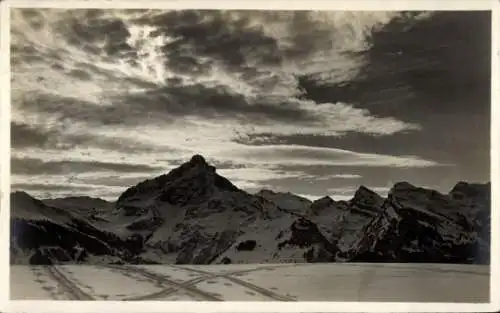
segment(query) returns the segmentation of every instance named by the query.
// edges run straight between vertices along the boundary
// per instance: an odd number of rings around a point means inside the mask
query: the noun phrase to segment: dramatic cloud
[[[15,156],[11,162],[11,168],[13,172],[20,174],[47,174],[51,175],[58,174],[77,175],[101,171],[106,171],[123,172],[127,173],[132,172],[152,172],[156,168],[145,165],[125,163],[101,162],[90,159],[93,161],[85,161],[84,159],[76,160],[69,160],[51,161],[27,158],[19,158]]]
[[[253,191],[266,186],[319,196],[340,184],[357,185],[373,179],[372,172],[381,170],[393,173],[419,173],[431,168],[446,174],[452,167],[465,174],[463,179],[484,177],[469,174],[488,161],[483,151],[488,139],[475,141],[471,138],[483,138],[489,121],[488,98],[480,93],[487,90],[488,69],[483,66],[484,40],[475,39],[475,45],[464,45],[464,41],[486,35],[484,13],[358,12],[225,11],[97,10],[13,9],[12,14],[12,165],[14,185],[47,194],[62,186],[86,194],[106,188],[85,188],[89,186],[109,186],[109,195],[115,196],[119,187],[127,188],[136,179],[147,178],[169,170],[197,153],[202,154],[240,187]],[[444,143],[450,137],[447,127],[453,128],[455,143]],[[459,32],[461,23],[471,26],[466,32]],[[456,149],[471,150],[456,158]],[[459,96],[451,96],[453,88],[461,89]],[[315,170],[324,165],[330,169],[319,173]],[[461,130],[451,124],[461,121]],[[465,127],[467,118],[475,126]],[[41,181],[47,182],[46,189],[39,185]],[[427,36],[436,28],[436,36]],[[455,183],[442,182],[439,187]]]

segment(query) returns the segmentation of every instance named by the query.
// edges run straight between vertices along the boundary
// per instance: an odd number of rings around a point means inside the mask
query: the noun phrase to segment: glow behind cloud
[[[49,135],[48,141],[32,146],[14,146],[11,157],[21,160],[35,158],[45,162],[102,162],[150,166],[152,170],[143,172],[137,179],[155,176],[162,167],[165,172],[197,152],[212,161],[230,163],[231,168],[221,170],[222,174],[251,190],[285,179],[296,179],[296,193],[301,191],[301,178],[308,177],[323,185],[329,180],[353,180],[364,176],[344,171],[342,167],[426,168],[443,164],[417,156],[359,152],[340,148],[276,142],[275,138],[286,136],[327,136],[341,138],[353,133],[380,137],[421,131],[421,125],[392,116],[376,116],[367,108],[336,100],[321,102],[303,98],[298,77],[305,76],[316,81],[317,85],[344,84],[358,76],[362,67],[369,61],[362,53],[371,49],[370,35],[402,15],[398,12],[269,12],[71,10],[28,10],[14,9],[12,15],[12,121],[32,132]],[[73,172],[69,166],[66,171],[68,179],[35,172],[28,176],[13,174],[13,184],[27,186],[35,181],[71,187],[70,178],[79,182],[76,191],[105,180],[111,194],[116,195],[116,186],[128,187],[131,182],[125,175],[114,176],[115,182],[109,182],[110,173],[96,168],[92,175]],[[288,166],[331,166],[331,171],[319,176],[282,168]],[[413,20],[429,18],[430,14],[422,14]]]

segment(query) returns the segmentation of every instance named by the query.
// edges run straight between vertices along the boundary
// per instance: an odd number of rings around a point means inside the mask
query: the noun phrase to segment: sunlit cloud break
[[[209,161],[230,163],[232,168],[219,170],[221,174],[251,190],[275,184],[285,180],[295,180],[299,191],[303,181],[326,184],[331,180],[363,180],[365,175],[343,171],[342,167],[410,169],[448,166],[453,164],[410,153],[359,152],[357,148],[339,148],[334,145],[299,144],[293,141],[293,136],[323,137],[341,140],[355,134],[385,138],[418,133],[424,130],[418,119],[401,118],[398,114],[375,114],[369,105],[340,100],[333,91],[324,101],[313,100],[301,86],[300,78],[306,77],[320,88],[347,85],[362,76],[363,70],[371,61],[366,54],[374,45],[372,36],[396,19],[402,19],[410,25],[432,18],[433,14],[423,13],[406,17],[402,12],[319,12],[165,11],[13,9],[12,18],[12,121],[17,125],[13,132],[12,159],[34,158],[54,166],[66,166],[58,171],[75,177],[84,173],[73,172],[66,162],[95,164],[93,171],[97,180],[110,174],[102,171],[102,163],[117,163],[116,173],[127,172],[125,165],[150,167],[139,176],[145,178],[173,169],[180,159],[186,161],[194,154],[203,154]],[[323,175],[287,170],[282,166],[328,166],[332,169]],[[13,171],[13,183],[27,184],[25,174]],[[111,186],[129,187],[130,180],[117,176]],[[45,182],[48,174],[33,168],[32,177]],[[33,135],[37,140],[21,140],[20,133]],[[81,184],[100,184],[83,179]],[[416,92],[408,87],[408,94]]]

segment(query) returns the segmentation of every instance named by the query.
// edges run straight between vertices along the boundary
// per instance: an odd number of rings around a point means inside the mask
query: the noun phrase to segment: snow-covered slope
[[[489,252],[489,185],[475,185],[459,182],[448,195],[402,183],[396,184],[386,200],[362,185],[350,201],[338,201],[325,197],[312,202],[296,195],[263,190],[255,194],[250,194],[238,188],[221,175],[199,155],[195,155],[191,160],[166,174],[139,183],[129,188],[113,203],[98,199],[78,197],[40,201],[23,192],[12,193],[12,263],[45,263],[167,263],[190,264],[308,262],[362,261],[423,262],[487,263]]]
[[[463,197],[456,198],[456,190],[449,195],[444,195],[431,189],[418,188],[408,183],[398,183],[392,189],[382,207],[383,213],[377,216],[364,230],[361,237],[348,251],[349,257],[358,261],[408,262],[487,263],[489,258],[489,239],[484,237],[483,230],[474,222],[481,209],[486,210],[486,205],[481,208],[473,204],[472,199],[465,201]],[[471,185],[463,186],[461,182],[457,188],[465,187],[469,191],[477,190],[479,185]]]
[[[84,215],[98,214],[102,212],[106,212],[110,210],[115,204],[99,198],[95,198],[83,196],[78,197],[57,198],[53,199],[46,199],[40,200],[46,205],[70,211]]]
[[[384,200],[377,194],[364,186],[360,186],[351,200],[347,201],[335,201],[329,197],[325,197],[317,200],[311,205],[307,218],[316,223],[331,242],[335,243],[340,251],[348,249],[355,241],[364,227],[372,220],[382,212],[381,206]]]
[[[295,195],[291,193],[275,192],[267,189],[262,189],[264,190],[259,191],[256,195],[264,198],[274,203],[283,209],[300,214],[306,212],[312,203],[311,201],[305,198]]]
[[[126,260],[132,261],[137,251],[136,237],[121,237],[112,231],[97,227],[99,223],[92,219],[93,214],[86,216],[79,214],[78,209],[74,211],[48,205],[23,192],[13,192],[11,198],[11,263],[49,264],[54,260],[65,262],[78,262],[83,261],[90,255],[105,256],[109,259]]]

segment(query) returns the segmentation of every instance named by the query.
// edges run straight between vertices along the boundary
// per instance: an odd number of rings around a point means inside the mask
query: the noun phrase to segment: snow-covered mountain
[[[196,155],[188,162],[164,175],[142,182],[125,190],[114,203],[87,197],[39,200],[24,192],[11,193],[11,262],[38,264],[65,263],[166,263],[191,264],[310,262],[338,262],[347,261],[370,262],[416,262],[489,263],[490,184],[469,184],[461,181],[447,195],[405,183],[396,183],[386,200],[364,186],[360,187],[350,201],[338,201],[325,197],[312,202],[296,195],[265,190],[251,194],[239,189],[227,179],[219,175],[214,167],[208,164],[202,156]]]
[[[455,186],[448,196],[429,189],[418,188],[408,183],[399,183],[394,186],[382,206],[383,211],[365,227],[359,239],[347,252],[348,258],[356,261],[407,262],[436,262],[487,263],[489,258],[489,211],[488,207],[489,197],[489,185],[471,185],[461,182]]]

